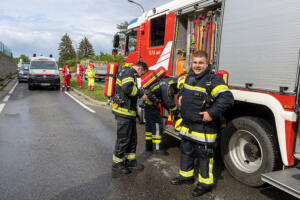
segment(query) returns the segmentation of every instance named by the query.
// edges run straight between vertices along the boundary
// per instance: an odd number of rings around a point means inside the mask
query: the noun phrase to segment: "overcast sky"
[[[126,21],[131,21],[132,19],[141,15],[142,11],[137,5],[130,3],[126,0],[1,0],[0,7],[0,40],[12,50],[14,57],[19,57],[20,53],[31,57],[33,53],[47,55],[51,53],[58,59],[58,45],[62,36],[67,32],[73,41],[73,46],[78,48],[80,40],[85,36],[89,39],[93,46],[97,55],[100,51],[104,52],[111,53],[113,35],[117,30],[116,25]],[[148,10],[172,0],[135,0],[139,3],[147,10]]]

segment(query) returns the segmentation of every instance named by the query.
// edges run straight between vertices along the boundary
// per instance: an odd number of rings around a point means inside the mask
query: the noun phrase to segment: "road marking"
[[[13,87],[9,92],[8,94],[12,94],[13,93],[15,89],[18,84],[18,82],[16,82],[16,83]]]
[[[6,95],[4,99],[3,98],[3,102],[7,102],[9,100],[10,96],[11,95]]]
[[[0,103],[0,113],[1,113],[5,105],[3,102],[1,105]]]
[[[74,97],[67,92],[65,91],[64,93],[68,95],[70,97],[76,102],[84,108],[93,113],[97,113],[96,112],[84,104]]]

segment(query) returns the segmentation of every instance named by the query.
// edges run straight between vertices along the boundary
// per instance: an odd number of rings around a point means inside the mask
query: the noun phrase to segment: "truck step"
[[[300,199],[300,169],[295,168],[291,168],[285,170],[272,172],[264,174],[262,174],[262,177],[261,177],[263,181],[280,189]]]

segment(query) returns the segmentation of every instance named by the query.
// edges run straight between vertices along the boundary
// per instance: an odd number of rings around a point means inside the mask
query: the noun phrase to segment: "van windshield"
[[[30,69],[57,69],[57,66],[55,62],[53,61],[32,61],[30,65]]]

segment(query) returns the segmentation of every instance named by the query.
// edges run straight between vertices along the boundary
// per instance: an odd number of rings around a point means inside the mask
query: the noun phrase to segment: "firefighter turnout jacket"
[[[112,100],[112,112],[116,115],[122,117],[129,118],[133,118],[133,120],[136,116],[136,113],[137,99],[142,96],[143,96],[143,90],[138,89],[137,84],[137,73],[135,69],[131,68],[124,68],[122,69],[121,69],[117,76],[116,84],[115,89],[116,94],[114,96]]]
[[[180,90],[179,96],[182,96],[181,105],[181,115],[183,119],[181,124],[180,135],[185,138],[199,143],[212,144],[216,142],[217,132],[220,126],[219,119],[220,116],[233,105],[234,101],[233,96],[222,78],[213,72],[210,66],[201,74],[197,75],[191,69],[188,76],[179,78],[177,86]],[[201,117],[204,117],[198,113],[207,111],[213,120],[209,122],[203,122]]]
[[[175,78],[165,77],[167,78],[162,78],[159,82],[154,84],[147,90],[145,92],[148,98],[149,99],[145,101],[145,104],[149,105],[153,105],[157,107],[158,103],[159,103],[171,113],[175,115],[179,115],[179,112],[174,101],[174,96],[177,92],[178,91],[176,86],[177,84],[177,79]]]

